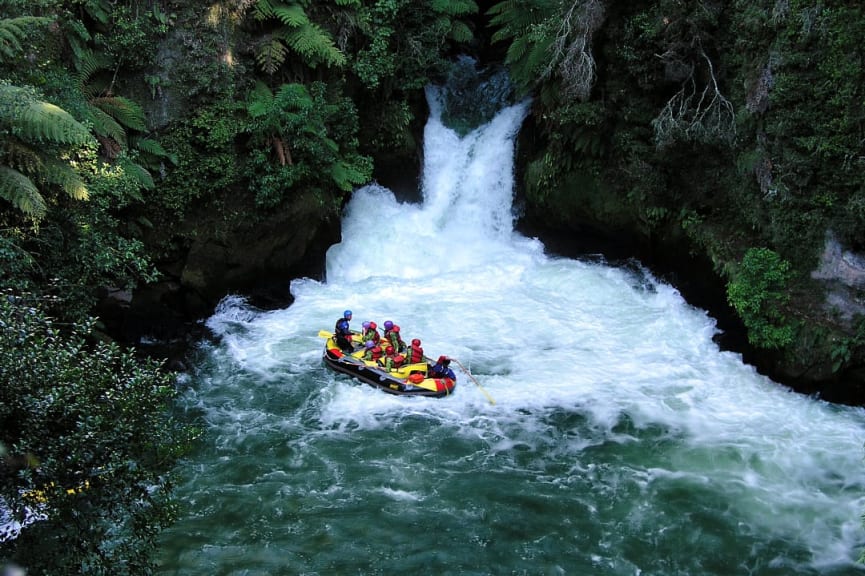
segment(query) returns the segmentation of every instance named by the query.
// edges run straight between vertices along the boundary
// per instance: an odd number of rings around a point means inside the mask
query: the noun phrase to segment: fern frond
[[[98,108],[113,118],[121,125],[127,128],[140,131],[146,131],[146,126],[145,115],[142,107],[136,102],[124,97],[117,96],[113,97],[108,97],[96,98],[90,101],[91,105]]]
[[[313,100],[304,84],[294,83],[289,84],[283,84],[278,91],[276,96],[276,100],[282,107],[294,110],[301,110],[310,108],[313,104]]]
[[[104,25],[109,22],[114,3],[109,0],[92,0],[84,3],[83,2],[85,11],[94,19]]]
[[[474,34],[470,27],[464,22],[458,20],[452,22],[450,32],[449,34],[451,39],[459,43],[470,43],[474,38]]]
[[[12,106],[0,106],[0,125],[5,124],[12,126],[24,140],[49,141],[64,144],[82,145],[92,141],[92,137],[87,127],[76,120],[66,111],[55,105],[34,99],[26,90],[18,87],[6,85],[0,85],[0,103],[7,98],[14,102]]]
[[[268,86],[263,82],[257,80],[247,99],[247,111],[251,117],[256,118],[267,115],[274,101],[274,95]]]
[[[259,21],[266,20],[274,15],[274,8],[269,0],[257,0],[253,9],[253,18]]]
[[[505,0],[500,2],[499,2],[492,6],[487,11],[487,15],[495,16],[499,17],[506,14],[508,18],[517,10],[517,0]],[[501,22],[490,22],[497,24]]]
[[[8,25],[2,26],[3,21],[0,21],[0,55],[10,59],[22,51],[21,39],[25,35],[20,28]]]
[[[168,152],[159,142],[150,138],[144,138],[135,141],[135,148],[145,154],[159,158],[165,158],[175,165],[179,164],[177,154]]]
[[[479,9],[477,4],[471,0],[431,0],[430,5],[431,11],[451,16],[459,16],[477,13]]]
[[[257,46],[255,58],[261,69],[266,73],[271,75],[276,72],[285,60],[288,49],[279,38],[271,37]]]
[[[102,53],[95,53],[87,48],[76,55],[75,64],[77,71],[75,76],[76,82],[80,90],[89,98],[93,97],[99,92],[93,87],[88,84],[93,75],[100,71],[105,70],[110,67],[111,63],[110,57]]]
[[[302,7],[295,5],[286,6],[284,5],[280,5],[273,8],[273,15],[284,24],[292,28],[293,28],[309,24],[309,19]]]
[[[28,174],[38,173],[42,165],[42,159],[37,150],[14,138],[8,138],[4,140],[0,140],[0,163],[23,173]]]
[[[335,0],[335,4],[339,6],[345,7],[350,6],[361,7],[361,0]]]
[[[78,200],[87,200],[89,195],[86,185],[70,164],[59,159],[47,159],[43,171],[39,174],[46,182],[57,185],[71,198]]]
[[[143,188],[149,190],[155,188],[155,183],[150,172],[141,165],[137,163],[125,156],[120,158],[118,163],[122,168],[125,174],[132,178]],[[129,190],[128,193],[135,199],[143,202],[144,198],[136,191]]]
[[[354,186],[364,184],[368,182],[370,177],[370,172],[362,162],[360,166],[340,160],[332,164],[329,171],[331,178],[339,189],[348,192],[352,190]]]
[[[35,219],[39,219],[44,216],[47,208],[44,199],[35,185],[27,176],[9,167],[0,165],[0,196],[26,215]]]
[[[533,44],[526,58],[526,66],[530,72],[539,71],[548,64],[551,52],[551,48],[555,40],[553,37],[544,37]]]
[[[296,52],[308,60],[307,64],[313,67],[320,61],[329,66],[343,66],[346,62],[346,57],[336,46],[329,34],[315,24],[310,23],[293,29],[284,36],[286,43]]]
[[[99,107],[91,106],[88,111],[93,125],[93,130],[98,136],[109,137],[122,146],[126,146],[126,133],[123,127],[109,114]]]
[[[83,23],[76,19],[69,19],[64,21],[64,27],[65,37],[76,58],[80,58],[82,54],[88,50],[87,45],[92,39],[91,34]]]
[[[509,64],[513,64],[522,60],[531,47],[531,43],[527,36],[519,36],[513,40],[508,48],[506,55],[505,62]]]

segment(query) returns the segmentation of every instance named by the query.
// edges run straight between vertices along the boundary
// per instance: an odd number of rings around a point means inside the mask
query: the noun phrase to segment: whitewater
[[[638,266],[612,266],[596,259],[574,260],[548,254],[541,242],[514,232],[514,139],[530,108],[526,101],[504,108],[487,124],[462,137],[441,123],[442,90],[429,88],[430,117],[425,129],[421,203],[400,202],[389,189],[374,184],[355,191],[342,217],[342,240],[327,252],[326,281],[299,279],[286,286],[295,300],[285,309],[262,312],[239,297],[226,298],[206,323],[218,338],[198,346],[195,367],[184,381],[183,414],[202,425],[201,443],[176,471],[181,518],[160,540],[159,569],[162,574],[376,574],[819,575],[865,574],[857,561],[863,543],[865,414],[862,409],[838,406],[791,392],[759,374],[736,354],[720,350],[712,338],[718,331],[714,318],[685,302],[677,290]],[[323,367],[320,330],[331,330],[344,309],[353,310],[353,329],[365,320],[399,323],[404,339],[420,338],[428,357],[446,353],[464,366],[454,395],[443,399],[395,398]]]

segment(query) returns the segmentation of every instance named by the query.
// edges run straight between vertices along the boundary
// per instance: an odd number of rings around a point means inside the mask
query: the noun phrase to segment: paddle
[[[461,369],[478,387],[485,395],[492,405],[495,405],[495,401],[490,395],[477,381],[463,365],[455,358],[451,358]]]
[[[320,330],[318,333],[318,337],[325,338],[329,338],[333,337],[333,333],[325,330]],[[352,335],[359,335],[360,333],[355,331],[351,331]]]

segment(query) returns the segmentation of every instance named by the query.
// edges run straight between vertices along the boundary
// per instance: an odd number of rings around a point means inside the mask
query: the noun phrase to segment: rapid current
[[[491,121],[463,137],[441,124],[441,90],[430,88],[420,203],[398,202],[391,191],[376,184],[357,190],[344,212],[341,241],[327,253],[326,282],[308,279],[291,281],[292,306],[276,311],[259,311],[237,296],[224,299],[207,324],[219,339],[200,345],[194,370],[188,375],[182,409],[203,424],[201,443],[176,471],[181,518],[160,540],[159,573],[184,575],[689,575],[865,575],[857,560],[865,539],[861,517],[865,509],[865,412],[793,393],[754,372],[737,354],[718,350],[714,318],[686,303],[676,289],[641,269],[547,255],[541,242],[515,233],[512,203],[514,139],[529,109],[526,102],[501,109]],[[352,309],[354,330],[365,320],[396,322],[407,339],[419,337],[428,356],[450,355],[463,366],[454,395],[441,399],[399,398],[324,369],[319,330],[331,330],[344,309]]]

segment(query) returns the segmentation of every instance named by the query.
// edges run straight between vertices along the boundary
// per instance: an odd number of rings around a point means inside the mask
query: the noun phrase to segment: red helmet
[[[388,346],[385,351],[387,355],[393,355],[395,351],[393,347],[392,346]]]
[[[446,360],[447,362],[447,357],[443,355],[439,357],[437,362],[440,363],[444,363]]]
[[[372,352],[373,356],[377,357],[381,356],[382,352],[382,350],[380,346],[375,346],[372,348]]]
[[[411,342],[413,346],[419,346],[421,345],[421,341],[419,339],[415,338]]]
[[[400,327],[398,325],[394,325],[392,329],[394,332],[398,332],[400,331]]]
[[[375,322],[370,322],[369,325],[370,329],[375,330],[377,330],[377,326]]]

